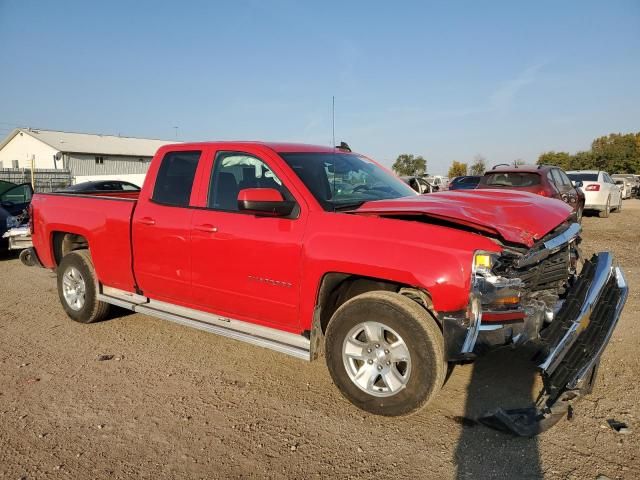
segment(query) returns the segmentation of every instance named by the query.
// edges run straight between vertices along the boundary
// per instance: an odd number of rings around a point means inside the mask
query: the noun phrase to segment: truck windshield
[[[305,153],[284,153],[280,154],[285,161],[294,171],[326,211],[337,211],[355,208],[368,201],[398,198],[418,195],[415,191],[395,176],[367,158],[355,154],[338,152],[334,153],[314,152]]]

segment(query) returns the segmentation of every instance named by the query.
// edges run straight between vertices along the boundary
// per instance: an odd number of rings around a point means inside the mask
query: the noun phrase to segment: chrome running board
[[[311,359],[310,340],[303,336],[226,317],[151,299],[143,296],[110,287],[102,286],[102,293],[98,294],[98,300],[137,312],[237,340],[277,351],[291,356],[309,361]]]

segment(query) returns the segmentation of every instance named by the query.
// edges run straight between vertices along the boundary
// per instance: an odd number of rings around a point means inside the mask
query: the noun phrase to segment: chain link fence
[[[47,193],[61,189],[68,186],[72,183],[72,177],[69,170],[55,169],[35,169],[34,174],[34,188],[35,192]],[[0,170],[0,180],[8,181],[18,184],[27,183],[31,183],[32,179],[31,173],[31,169],[25,168],[24,169],[14,168],[9,169],[5,168]]]

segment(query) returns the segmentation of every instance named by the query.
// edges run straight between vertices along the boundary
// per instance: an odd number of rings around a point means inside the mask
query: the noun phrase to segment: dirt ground
[[[462,420],[496,406],[517,407],[529,404],[537,391],[535,371],[525,355],[506,348],[474,364],[458,367],[433,404],[410,418],[390,419],[365,414],[346,402],[333,386],[323,362],[306,363],[280,354],[138,314],[115,313],[112,319],[93,325],[76,324],[67,318],[58,302],[54,274],[44,269],[22,267],[15,255],[0,256],[0,478],[48,478],[81,479],[108,478],[454,478],[537,478],[596,479],[600,474],[610,478],[640,478],[640,325],[640,200],[627,200],[622,212],[607,219],[584,218],[584,249],[587,253],[611,249],[624,269],[631,290],[625,313],[604,355],[595,392],[577,404],[573,420],[565,420],[535,439],[514,438]],[[632,433],[623,435],[608,427],[608,419],[626,422]],[[111,360],[98,361],[99,355],[114,355]]]

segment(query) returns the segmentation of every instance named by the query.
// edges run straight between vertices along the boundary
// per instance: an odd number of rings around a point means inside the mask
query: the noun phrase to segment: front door
[[[192,283],[194,302],[204,309],[236,319],[258,323],[295,332],[298,325],[298,311],[301,268],[302,240],[304,231],[305,213],[298,204],[293,214],[286,218],[261,217],[239,212],[237,199],[239,191],[245,188],[276,188],[287,200],[296,200],[290,191],[265,160],[246,152],[216,152],[207,192],[206,207],[193,212],[191,237],[193,258]]]

